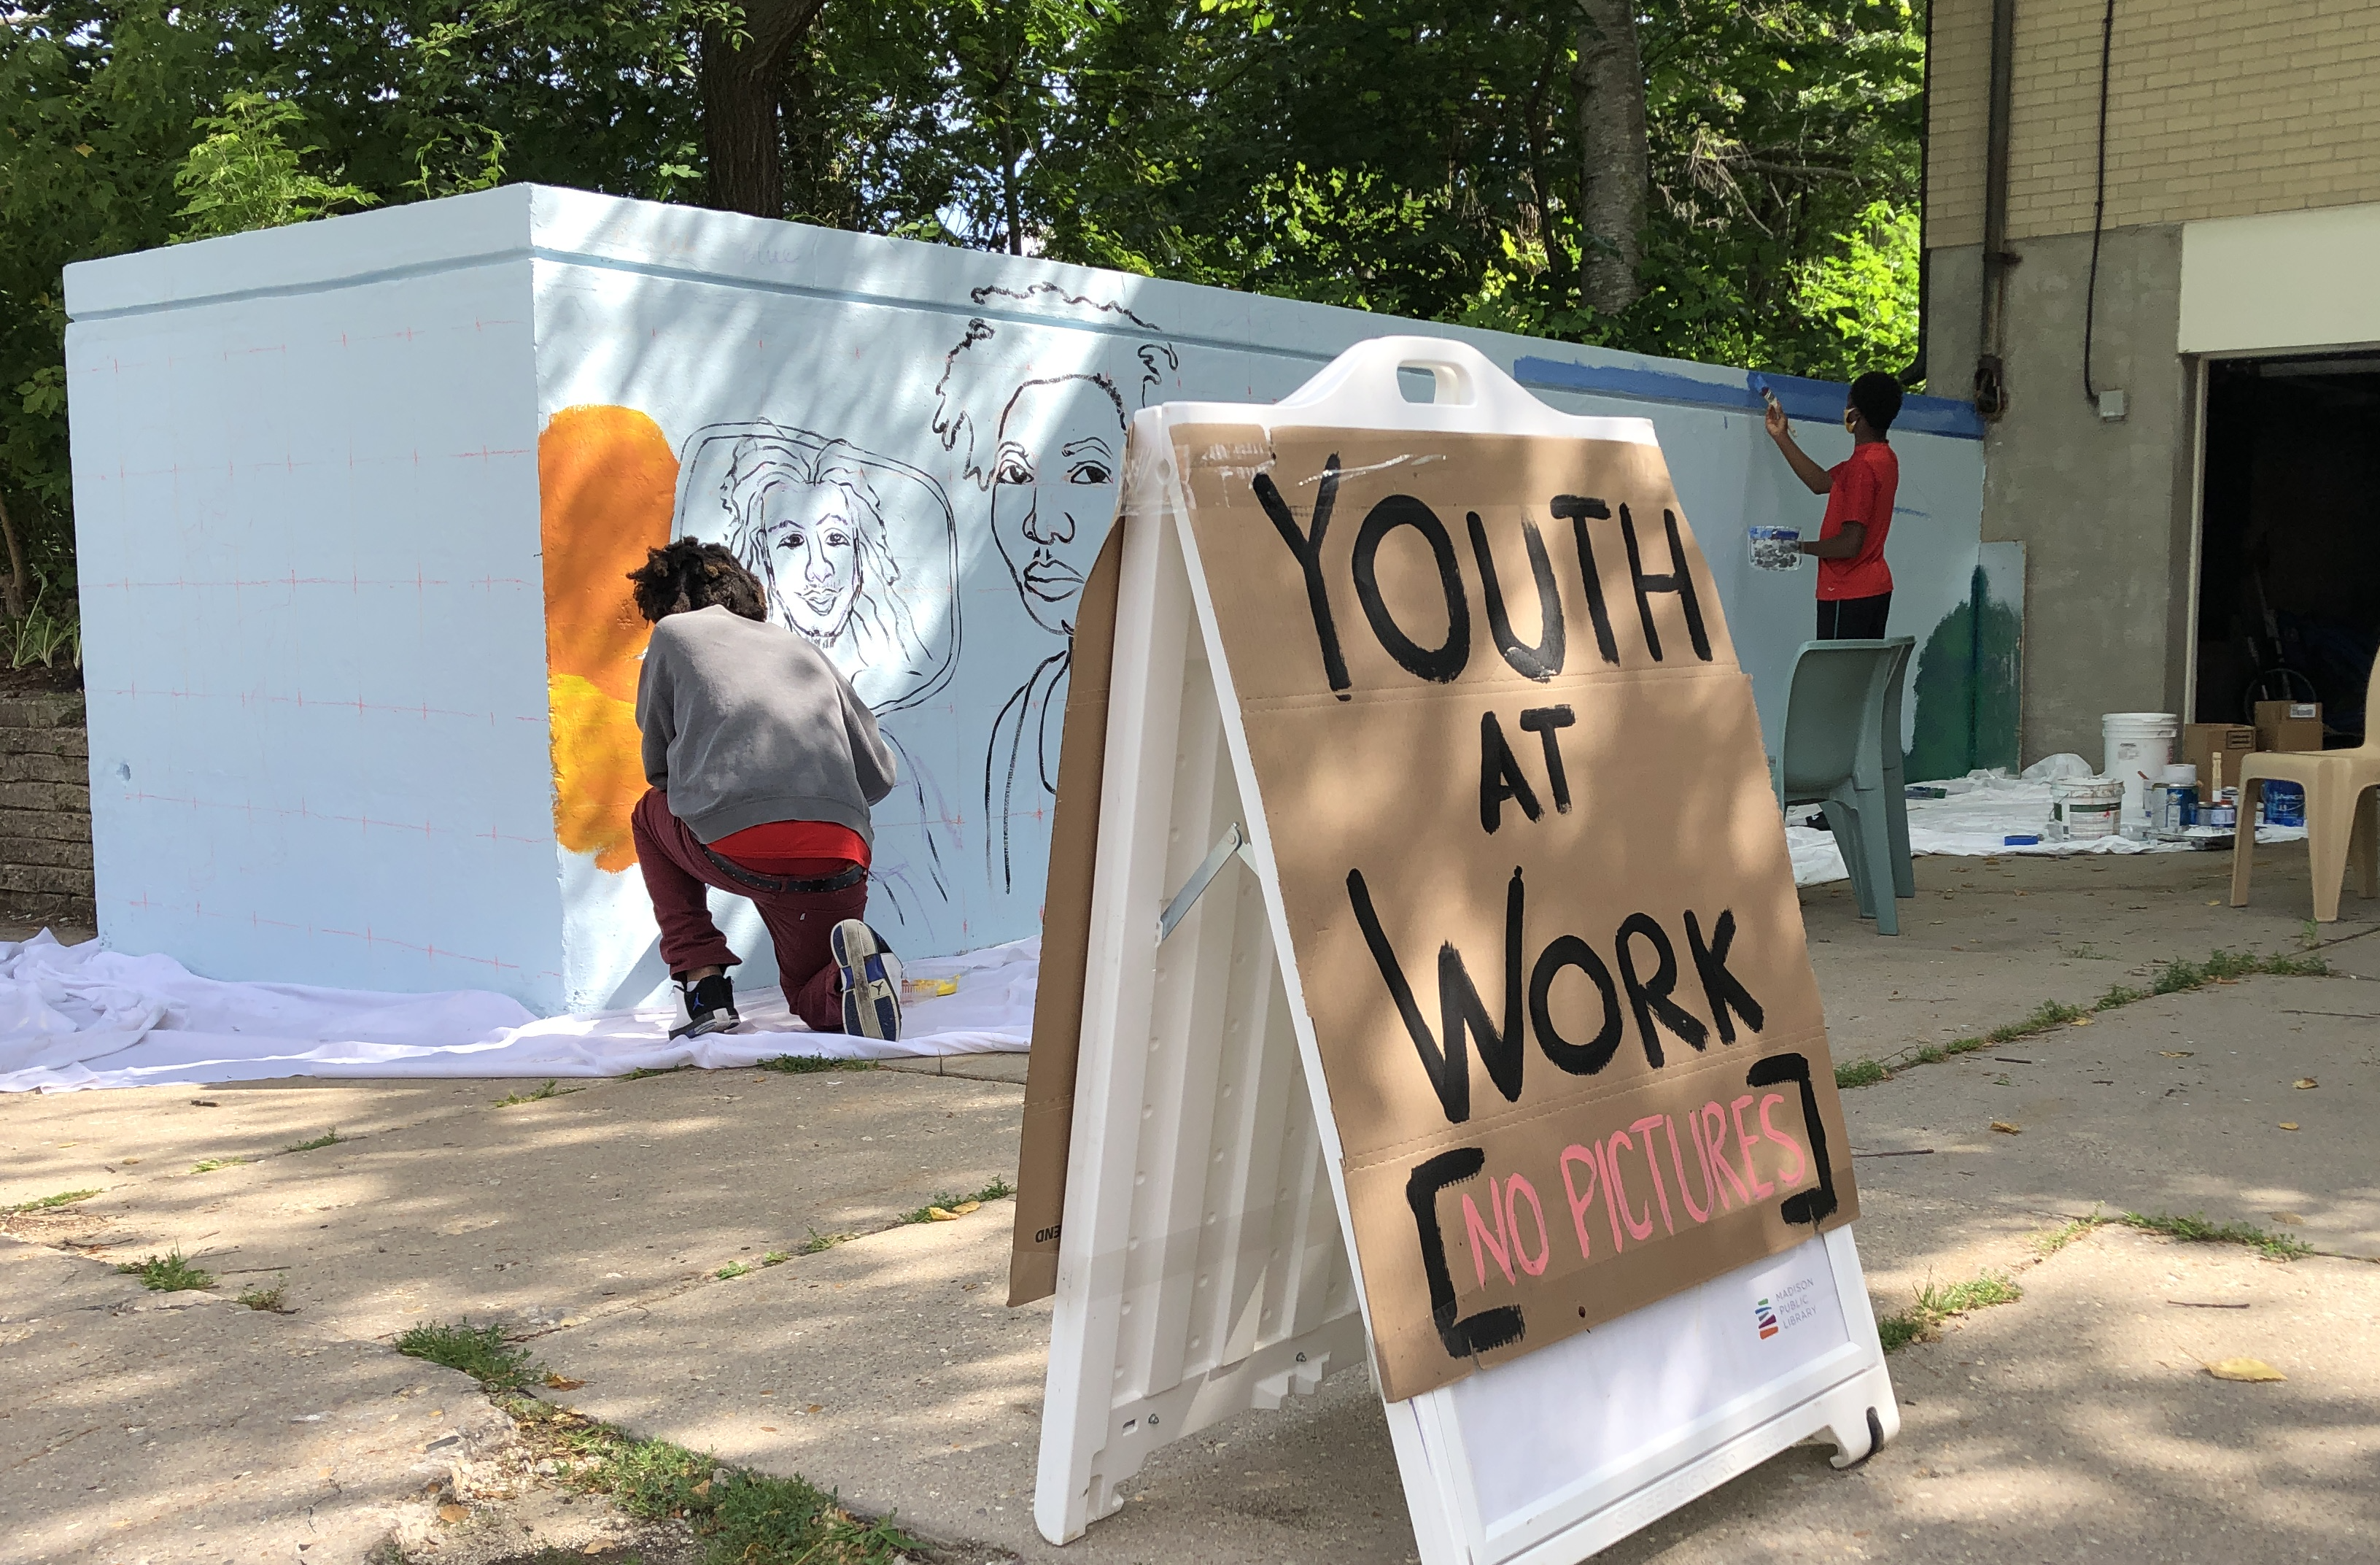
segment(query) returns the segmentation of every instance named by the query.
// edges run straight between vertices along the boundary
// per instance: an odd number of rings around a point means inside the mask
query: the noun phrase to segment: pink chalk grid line
[[[259,705],[288,705],[299,709],[352,711],[361,715],[367,713],[385,713],[419,718],[425,721],[433,716],[455,717],[486,722],[492,727],[503,720],[544,724],[548,714],[513,715],[508,718],[493,712],[475,712],[431,707],[426,704],[371,703],[359,697],[307,700],[300,691],[287,696],[248,692],[227,693],[188,691],[176,688],[141,690],[136,681],[125,687],[106,689],[103,693],[135,700],[158,698],[191,701],[233,701],[246,707]]]
[[[523,320],[475,318],[469,324],[456,324],[431,328],[401,327],[379,334],[338,334],[334,341],[341,349],[375,342],[401,341],[409,345],[436,336],[464,332],[482,335],[489,327],[520,327],[528,324]],[[229,362],[233,358],[289,353],[289,343],[243,348],[227,348],[199,355],[167,355],[164,367],[169,371],[184,362]],[[93,363],[76,373],[90,374],[106,373],[115,375],[156,367],[148,361],[125,361],[112,355],[103,363]],[[310,346],[327,348],[334,339],[326,335]],[[298,344],[301,351],[310,345]]]
[[[255,578],[194,579],[181,575],[170,580],[134,581],[125,577],[85,584],[109,590],[151,590],[227,589],[238,591],[277,588],[294,592],[300,587],[344,588],[356,594],[365,588],[413,589],[419,592],[432,588],[462,587],[491,591],[501,586],[519,590],[541,585],[518,578],[496,578],[489,574],[477,579],[431,578],[419,571],[411,577],[381,578],[298,576],[293,569],[285,575]]]
[[[504,833],[492,826],[486,831],[471,831],[467,828],[345,814],[331,811],[314,811],[304,799],[295,810],[286,806],[261,805],[246,801],[237,803],[155,794],[138,789],[120,791],[118,797],[126,802],[142,805],[162,805],[243,813],[252,822],[259,814],[283,820],[308,820],[355,825],[366,833],[374,828],[420,835],[427,838],[442,835],[462,839],[551,846],[555,839],[550,835],[532,837]]]
[[[432,962],[442,960],[467,963],[498,972],[528,971],[520,964],[496,957],[487,957],[437,948],[431,943],[416,943],[378,932],[368,923],[361,931],[322,925],[310,921],[303,923],[271,918],[252,911],[243,913],[210,909],[196,901],[187,905],[157,901],[145,894],[134,899],[106,899],[111,902],[136,911],[176,913],[249,925],[257,930],[273,929],[358,940],[374,949],[382,948],[417,954]],[[540,976],[560,978],[561,973],[540,969]]]
[[[245,471],[251,473],[272,471],[296,472],[306,469],[343,467],[352,470],[361,467],[405,465],[419,467],[424,459],[418,446],[401,454],[358,458],[350,450],[344,458],[298,459],[289,453],[282,458],[245,463]],[[219,471],[212,463],[202,466],[176,463],[154,469],[133,469],[120,459],[115,474],[94,470],[90,475],[94,483],[118,482],[166,476],[178,481],[184,476],[220,475],[236,481],[244,465],[234,459],[225,460]],[[443,453],[443,459],[485,461],[498,458],[534,457],[534,448],[499,448],[484,446],[477,449]]]

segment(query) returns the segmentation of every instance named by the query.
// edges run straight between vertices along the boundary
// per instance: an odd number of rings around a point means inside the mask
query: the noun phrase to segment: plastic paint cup
[[[1755,526],[1746,529],[1750,561],[1755,569],[1776,571],[1791,571],[1798,569],[1802,557],[1799,547],[1801,533],[1798,528],[1777,526]]]

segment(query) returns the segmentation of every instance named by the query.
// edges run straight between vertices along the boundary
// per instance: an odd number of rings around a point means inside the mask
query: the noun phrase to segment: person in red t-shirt
[[[1828,496],[1817,540],[1803,540],[1800,551],[1818,558],[1816,640],[1872,640],[1885,637],[1893,581],[1885,556],[1898,484],[1898,460],[1886,436],[1901,406],[1902,394],[1892,375],[1872,371],[1852,382],[1842,418],[1855,443],[1850,458],[1829,470],[1821,467],[1794,443],[1784,410],[1769,396],[1765,427],[1796,474],[1813,493]]]

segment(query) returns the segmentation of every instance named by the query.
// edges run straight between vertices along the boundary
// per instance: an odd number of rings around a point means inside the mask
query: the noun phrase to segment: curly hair
[[[767,619],[765,597],[761,584],[731,551],[720,544],[683,537],[650,552],[645,565],[627,574],[638,608],[649,622],[657,622],[667,615],[718,605],[750,620]]]

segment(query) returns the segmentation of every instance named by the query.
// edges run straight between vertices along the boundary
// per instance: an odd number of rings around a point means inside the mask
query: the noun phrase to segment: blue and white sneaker
[[[902,969],[897,958],[870,927],[857,918],[840,922],[831,932],[831,948],[841,975],[844,1033],[889,1042],[900,1037]]]

